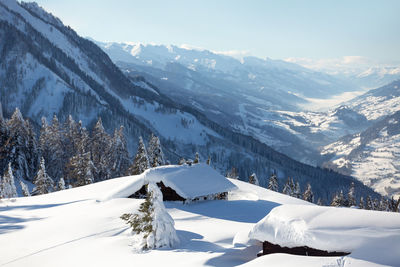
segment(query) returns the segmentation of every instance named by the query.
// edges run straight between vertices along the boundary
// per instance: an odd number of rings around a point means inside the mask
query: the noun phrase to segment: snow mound
[[[195,164],[191,166],[187,165],[176,165],[162,166],[146,170],[143,174],[135,176],[126,177],[122,178],[128,181],[114,190],[102,200],[107,200],[117,198],[128,197],[140,189],[142,186],[151,182],[154,183],[163,182],[164,185],[173,189],[182,197],[186,199],[192,199],[196,197],[231,191],[237,188],[233,183],[206,164]]]
[[[400,214],[394,213],[343,208],[295,205],[283,205],[273,209],[268,215],[255,225],[249,234],[249,238],[261,241],[266,241],[288,247],[306,246],[322,250],[333,251],[352,252],[351,256],[356,258],[358,257],[382,264],[397,265],[400,261]],[[373,252],[380,251],[380,256]]]

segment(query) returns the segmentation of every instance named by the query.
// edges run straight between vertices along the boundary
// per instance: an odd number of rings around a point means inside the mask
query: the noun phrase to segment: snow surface
[[[283,205],[274,209],[250,231],[249,237],[261,241],[268,241],[272,243],[287,247],[307,246],[318,249],[333,251],[352,252],[351,256],[357,258],[383,264],[395,266],[400,263],[400,215],[396,213],[373,211],[345,208],[341,208],[295,205]]]
[[[344,209],[336,209],[350,212],[337,214],[338,219],[328,211],[336,208],[320,208],[307,202],[237,180],[230,180],[236,187],[229,195],[229,201],[221,200],[198,202],[185,205],[179,202],[166,202],[165,206],[175,222],[175,227],[180,243],[173,248],[156,249],[143,253],[138,253],[131,244],[134,238],[129,227],[119,217],[125,213],[131,213],[138,209],[143,200],[125,198],[118,195],[111,197],[110,192],[121,192],[123,188],[130,187],[131,176],[111,180],[39,196],[0,201],[0,266],[126,266],[130,264],[152,266],[160,265],[167,266],[289,266],[380,266],[385,259],[398,260],[398,254],[387,255],[394,250],[386,250],[388,245],[398,246],[398,228],[391,240],[385,232],[379,232],[398,222],[398,214],[372,212],[362,213],[356,210]],[[332,218],[342,222],[337,229],[352,232],[346,225],[355,225],[343,218],[354,218],[362,225],[376,223],[376,227],[365,229],[372,237],[381,238],[390,243],[378,243],[374,245],[374,260],[368,261],[372,256],[361,252],[347,257],[306,257],[283,254],[268,255],[256,259],[256,255],[261,249],[261,243],[246,244],[245,234],[268,213],[276,214],[274,207],[287,207],[300,217],[302,209],[307,212],[302,220],[309,222],[310,215],[316,214],[318,221],[329,222]],[[155,176],[172,175],[172,170],[177,167],[165,167],[149,171]],[[328,234],[335,231],[335,226],[330,229],[324,229]],[[325,220],[322,211],[327,209],[327,216]],[[185,172],[190,180],[191,172]],[[191,168],[195,177],[196,168]],[[185,171],[189,166],[181,166]]]

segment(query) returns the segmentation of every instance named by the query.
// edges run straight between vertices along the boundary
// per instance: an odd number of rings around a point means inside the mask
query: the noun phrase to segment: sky
[[[345,62],[349,59],[355,64],[368,62],[392,64],[400,62],[400,0],[278,0],[274,1],[260,0],[146,0],[35,0],[43,7],[61,19],[65,24],[70,26],[82,36],[89,37],[100,41],[133,42],[181,45],[185,44],[214,51],[223,51],[235,56],[251,55],[263,58],[288,59],[293,62],[302,61],[321,61],[321,59],[337,60]]]

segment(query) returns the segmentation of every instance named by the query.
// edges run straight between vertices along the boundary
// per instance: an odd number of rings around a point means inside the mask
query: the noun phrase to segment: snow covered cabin
[[[268,215],[258,222],[248,234],[249,240],[257,240],[263,242],[263,251],[261,255],[276,253],[284,253],[297,255],[318,256],[342,256],[350,254],[354,255],[358,255],[362,254],[366,257],[373,257],[377,255],[373,252],[384,249],[388,255],[397,254],[400,250],[400,217],[397,213],[364,210],[349,208],[324,207],[312,205],[292,205],[286,204],[274,208]]]
[[[229,191],[236,189],[235,185],[208,165],[200,163],[191,165],[171,165],[148,169],[143,174],[132,176],[128,183],[123,185],[120,189],[112,193],[112,197],[124,197],[128,196],[134,198],[140,198],[146,195],[145,185],[149,183],[156,183],[163,194],[163,201],[183,201],[187,202],[199,200],[212,199],[225,199]]]

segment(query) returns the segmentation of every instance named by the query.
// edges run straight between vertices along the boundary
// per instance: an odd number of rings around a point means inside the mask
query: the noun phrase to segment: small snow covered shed
[[[368,256],[369,251],[373,251],[384,243],[388,244],[386,250],[394,254],[400,250],[400,215],[387,212],[382,212],[345,208],[323,207],[311,205],[283,205],[275,208],[264,218],[255,225],[248,235],[250,240],[257,240],[263,242],[263,255],[274,253],[285,253],[298,255],[319,256],[341,256],[356,253],[366,253]]]
[[[208,165],[204,164],[194,164],[192,165],[171,165],[158,167],[147,170],[141,175],[132,176],[128,183],[124,185],[110,196],[110,198],[117,197],[140,197],[146,194],[145,185],[149,183],[157,183],[163,194],[163,200],[169,200],[190,201],[206,199],[222,199],[226,197],[228,192],[237,187],[225,177],[220,174]]]

